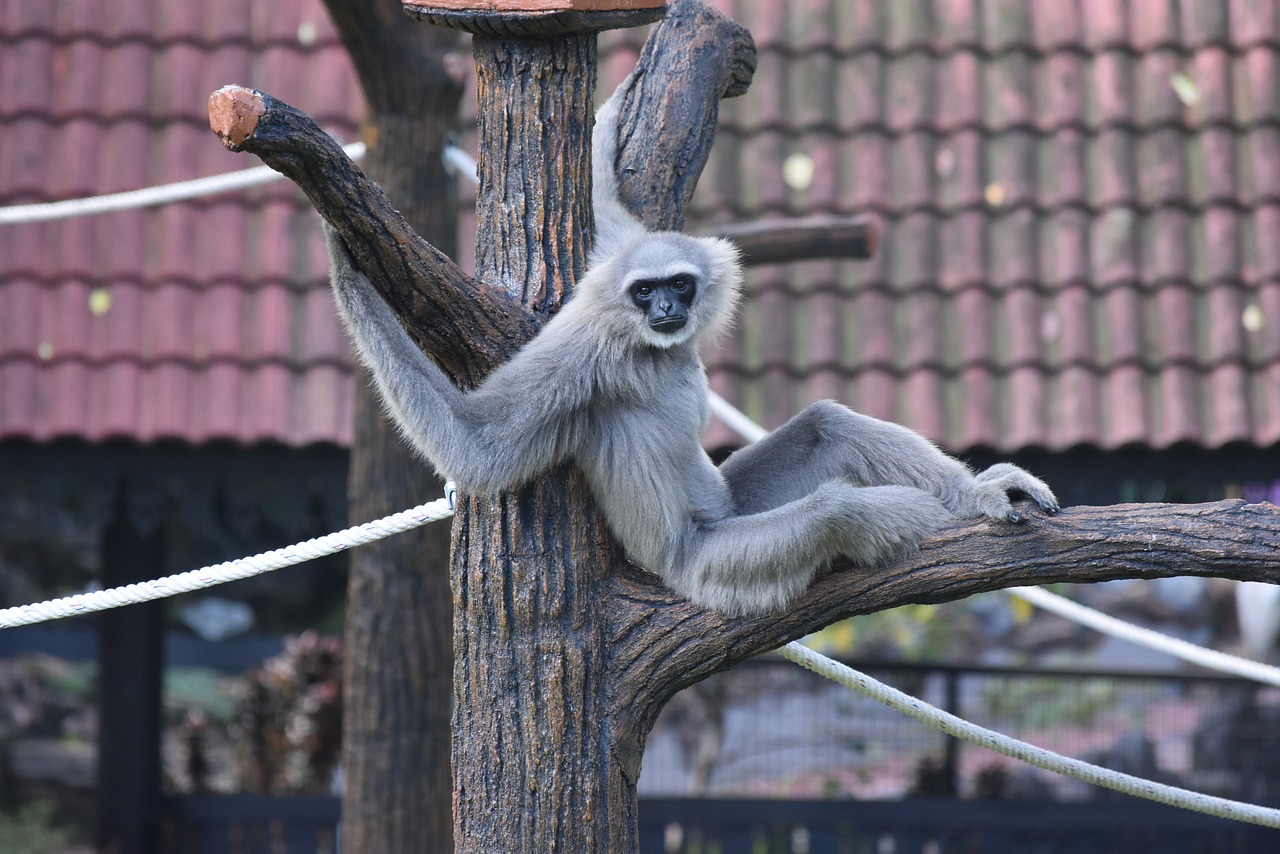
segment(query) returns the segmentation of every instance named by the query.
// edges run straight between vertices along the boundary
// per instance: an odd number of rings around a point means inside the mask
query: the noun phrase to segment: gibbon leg
[[[855,487],[837,480],[824,482],[804,497],[753,515],[741,515],[691,528],[681,545],[681,560],[666,581],[672,588],[705,606],[731,614],[758,613],[783,606],[798,597],[822,569],[836,556],[844,556],[861,565],[874,567],[915,548],[920,541],[947,523],[951,515],[934,496],[912,488],[899,486]]]
[[[864,416],[830,400],[813,403],[765,439],[734,453],[719,467],[732,493],[738,513],[758,512],[798,498],[827,480],[840,479],[859,486],[901,485],[914,487],[936,496],[954,514],[965,517],[985,516],[1020,521],[1022,517],[1010,507],[1008,491],[1024,492],[1049,513],[1059,508],[1051,490],[1041,481],[1016,466],[1004,463],[975,476],[966,465],[947,455],[917,433],[899,425]]]

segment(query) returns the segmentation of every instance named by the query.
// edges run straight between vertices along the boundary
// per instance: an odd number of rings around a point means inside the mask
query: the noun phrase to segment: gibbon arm
[[[339,234],[326,222],[323,229],[331,263],[331,278],[338,310],[363,362],[370,370],[394,421],[405,436],[438,470],[470,491],[494,492],[517,487],[566,458],[578,434],[580,393],[585,391],[583,378],[568,370],[563,357],[549,351],[548,340],[530,342],[515,358],[496,369],[479,388],[464,394],[415,344],[364,275],[359,272]],[[531,386],[533,380],[557,391],[548,395]]]

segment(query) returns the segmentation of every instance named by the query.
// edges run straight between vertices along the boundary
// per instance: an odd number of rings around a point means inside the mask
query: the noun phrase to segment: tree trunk
[[[607,665],[603,624],[592,589],[609,564],[582,482],[563,467],[517,494],[496,499],[469,497],[461,508],[453,571],[455,598],[454,642],[460,658],[455,675],[455,835],[459,851],[634,851],[635,802],[606,747],[608,727],[602,677]],[[583,268],[588,243],[590,164],[581,154],[589,146],[596,53],[595,33],[572,32],[545,39],[512,40],[476,35],[473,45],[477,68],[480,175],[477,208],[477,277],[501,284],[539,314],[558,306]]]
[[[350,563],[345,647],[341,850],[396,853],[453,851],[450,717],[452,700],[452,598],[449,587],[449,526],[434,524],[354,550]],[[408,224],[443,252],[456,255],[455,184],[442,167],[444,141],[456,131],[462,84],[445,70],[460,47],[456,33],[412,26],[393,4],[326,0],[359,75],[368,106],[364,136],[370,147],[365,163],[369,175],[396,200]],[[348,486],[352,524],[384,516],[441,494],[442,482],[411,452],[388,421],[367,376],[362,372],[357,391],[355,439],[351,451]]]

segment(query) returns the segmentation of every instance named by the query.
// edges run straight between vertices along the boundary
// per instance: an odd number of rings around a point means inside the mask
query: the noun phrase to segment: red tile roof
[[[696,199],[691,226],[779,215],[867,213],[881,226],[881,251],[873,262],[811,262],[753,270],[738,330],[709,360],[714,388],[772,427],[814,398],[835,397],[869,413],[907,423],[953,449],[1197,444],[1273,446],[1280,438],[1280,36],[1278,0],[890,0],[718,1],[754,32],[761,54],[751,92],[723,106],[721,134]],[[324,259],[311,211],[291,186],[279,185],[160,208],[44,224],[0,227],[0,436],[348,443],[351,436],[351,361],[324,288]],[[355,138],[359,91],[319,0],[195,4],[158,0],[86,5],[23,0],[0,7],[0,205],[112,192],[248,167],[246,158],[224,153],[207,129],[205,97],[228,81],[256,85],[306,109],[346,139]],[[636,33],[606,34],[601,77],[607,86],[629,70]],[[711,444],[732,441],[726,429],[714,427]]]
[[[353,412],[351,358],[328,296],[325,255],[310,207],[290,185],[284,183],[161,207],[43,223],[0,226],[0,437],[212,441],[308,443],[351,441]],[[224,151],[208,129],[207,94],[227,82],[247,82],[307,108],[340,137],[354,139],[363,103],[351,67],[319,0],[196,4],[158,0],[92,4],[32,1],[4,4],[0,20],[0,206],[122,191],[247,168],[258,163]]]
[[[1280,12],[1275,1],[897,0],[763,4],[735,0],[723,4],[752,30],[760,50],[759,69],[748,95],[724,105],[720,135],[696,202],[703,221],[828,212],[871,214],[882,229],[881,251],[871,263],[814,262],[752,272],[738,336],[708,359],[714,387],[768,426],[778,425],[809,399],[831,395],[871,414],[907,423],[953,449],[1148,445],[1159,449],[1184,442],[1212,448],[1235,442],[1271,447],[1280,438]],[[813,183],[784,180],[788,158],[813,165]],[[712,442],[731,440],[727,431],[714,427]]]

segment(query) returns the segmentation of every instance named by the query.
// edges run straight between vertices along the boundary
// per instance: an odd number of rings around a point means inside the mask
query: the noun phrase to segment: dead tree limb
[[[265,93],[239,86],[226,86],[210,95],[210,125],[229,150],[256,154],[264,163],[289,178],[302,190],[319,213],[341,233],[360,268],[402,319],[419,344],[459,380],[473,383],[515,351],[539,328],[538,319],[527,315],[507,291],[468,277],[452,260],[415,233],[384,193],[307,114]]]
[[[874,256],[878,241],[875,226],[864,216],[823,215],[801,218],[761,220],[717,226],[704,230],[704,234],[728,239],[739,245],[746,266],[824,258],[868,259]]]

